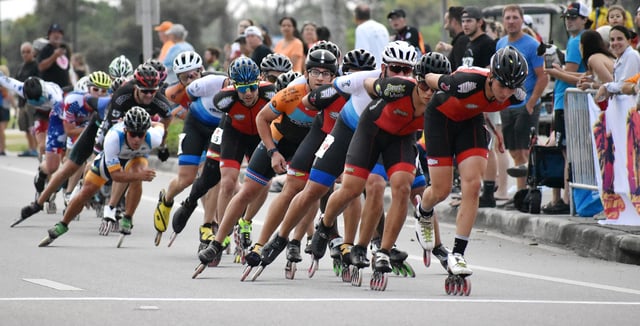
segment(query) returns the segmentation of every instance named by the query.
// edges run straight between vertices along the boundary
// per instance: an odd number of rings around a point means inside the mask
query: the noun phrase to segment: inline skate
[[[131,230],[133,226],[131,217],[123,216],[119,221],[119,230],[120,234],[119,239],[117,243],[117,248],[120,248],[122,244],[125,237],[126,236],[131,234]]]
[[[38,204],[36,203],[38,202],[33,202],[27,206],[23,207],[21,210],[21,216],[13,222],[9,227],[13,227],[21,223],[33,215],[43,210],[43,207]]]
[[[467,277],[471,276],[473,272],[468,266],[464,258],[461,254],[456,253],[454,254],[449,254],[447,262],[448,264],[448,275],[445,281],[445,291],[447,295],[462,295],[469,296],[471,291],[471,282]]]
[[[223,249],[221,244],[214,240],[215,241],[211,241],[207,248],[206,248],[198,252],[198,257],[201,263],[197,266],[193,275],[192,274],[192,279],[195,279],[198,275],[202,273],[207,266],[210,266],[211,263],[217,260],[219,262]]]
[[[169,240],[168,247],[171,247],[176,238],[178,234],[182,232],[194,210],[196,209],[197,205],[197,201],[192,201],[188,196],[181,204],[174,214],[172,224],[173,231],[171,235]]]
[[[388,280],[388,276],[385,274],[392,271],[389,255],[384,249],[379,249],[375,254],[372,261],[373,273],[372,277],[370,281],[370,286],[371,290],[378,291],[385,291],[387,284]]]
[[[165,189],[162,189],[159,194],[158,202],[154,212],[154,226],[157,232],[154,242],[157,247],[160,244],[163,233],[166,231],[169,220],[171,210],[173,203],[167,203],[165,199],[165,195],[166,193]]]
[[[256,243],[250,250],[245,257],[246,265],[243,269],[242,275],[240,280],[243,281],[247,278],[251,271],[254,267],[259,266],[252,276],[250,281],[254,281],[261,273],[264,268],[261,264],[262,245]]]
[[[424,216],[420,211],[421,199],[421,195],[416,195],[414,199],[415,205],[414,217],[416,218],[415,225],[415,231],[416,237],[419,243],[423,249],[423,262],[426,267],[429,267],[431,262],[431,252],[434,246],[433,221],[433,213],[429,216]]]
[[[49,245],[56,239],[60,236],[68,231],[68,227],[64,224],[62,222],[58,222],[51,228],[47,231],[48,235],[39,243],[39,247],[44,247]]]
[[[297,270],[296,264],[302,261],[301,252],[301,245],[299,240],[291,240],[287,246],[287,255],[286,253],[287,262],[285,268],[285,279],[294,279],[295,273]]]
[[[367,256],[367,247],[359,245],[356,245],[351,248],[350,255],[351,265],[349,268],[349,272],[351,280],[351,285],[359,288],[362,284],[363,273],[362,269],[370,265],[371,264]]]
[[[338,236],[329,242],[330,255],[333,261],[333,270],[336,276],[341,276],[342,272],[342,263],[340,246],[343,244],[343,238]]]

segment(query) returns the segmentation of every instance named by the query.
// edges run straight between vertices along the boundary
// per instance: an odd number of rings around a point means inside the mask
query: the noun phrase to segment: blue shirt
[[[581,35],[584,31],[583,29],[578,35],[570,37],[567,43],[566,55],[565,59],[566,63],[574,63],[579,65],[577,72],[586,72],[586,67],[583,61],[582,56],[579,49],[579,46]],[[554,90],[554,110],[564,110],[564,101],[565,93],[566,89],[575,85],[571,85],[561,80],[556,80]]]
[[[526,99],[520,104],[510,106],[509,108],[519,108],[526,104],[531,97],[537,81],[537,76],[535,73],[535,69],[544,65],[544,58],[537,55],[537,49],[539,45],[539,42],[528,34],[524,34],[523,36],[514,42],[508,42],[508,36],[503,37],[496,43],[496,50],[503,48],[510,45],[516,48],[526,59],[528,66],[528,74],[524,83],[524,88],[526,92]]]

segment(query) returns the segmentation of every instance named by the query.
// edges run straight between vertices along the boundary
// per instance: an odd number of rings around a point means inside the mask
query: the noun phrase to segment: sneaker
[[[241,244],[243,248],[249,248],[251,245],[251,239],[252,225],[251,221],[246,221],[243,217],[238,220],[239,239],[240,237]]]
[[[527,165],[518,165],[520,166],[512,167],[507,169],[507,174],[510,176],[515,178],[526,177],[528,172],[528,168]]]
[[[570,206],[563,202],[565,201],[560,200],[559,202],[553,203],[551,202],[546,205],[542,208],[543,213],[551,215],[565,215],[570,213]]]
[[[447,260],[448,271],[452,274],[457,275],[472,275],[472,270],[468,267],[466,262],[463,256],[458,253],[453,254],[449,254]]]
[[[119,224],[119,229],[120,233],[127,235],[131,234],[131,231],[132,227],[133,227],[131,218],[127,217],[124,217],[120,219]]]
[[[166,190],[162,189],[159,195],[159,199],[154,213],[154,227],[158,232],[162,232],[166,231],[173,203],[167,203],[165,200],[165,196]]]

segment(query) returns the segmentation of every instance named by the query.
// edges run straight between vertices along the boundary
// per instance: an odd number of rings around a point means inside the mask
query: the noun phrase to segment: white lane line
[[[117,297],[18,297],[16,298],[0,298],[0,301],[89,301],[97,302],[104,301],[117,301],[128,302],[132,301],[147,302],[215,302],[224,303],[247,302],[275,302],[298,303],[321,302],[428,302],[451,303],[478,303],[493,304],[497,303],[510,304],[531,304],[596,305],[621,306],[640,306],[640,301],[585,301],[563,300],[516,300],[494,299],[471,299],[459,297],[454,299],[420,298],[311,298],[219,298],[139,298]]]
[[[62,291],[81,291],[84,289],[82,289],[61,283],[45,279],[26,279],[26,278],[22,280],[32,283],[51,288]]]

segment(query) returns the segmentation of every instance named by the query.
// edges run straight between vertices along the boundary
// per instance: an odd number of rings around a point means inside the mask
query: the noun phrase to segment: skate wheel
[[[266,266],[260,265],[252,276],[251,279],[251,281],[255,281],[260,275]]]
[[[469,296],[471,292],[471,281],[465,278],[463,280],[463,284],[462,291],[465,296]]]
[[[155,246],[159,246],[159,245],[161,241],[162,235],[163,233],[158,231],[154,240]]]
[[[319,260],[314,257],[308,270],[308,277],[311,278],[312,278],[317,270],[318,270]]]
[[[351,280],[351,270],[350,266],[342,266],[341,269],[341,277],[342,281],[346,283],[349,282],[350,284]]]
[[[350,266],[351,285],[355,287],[361,287],[362,283],[362,273],[360,269],[355,266]]]
[[[219,256],[217,257],[208,264],[208,267],[217,267],[219,264],[221,260],[221,257]]]
[[[445,279],[445,291],[447,295],[451,295],[453,292],[455,288],[455,285],[453,284],[453,280],[450,276]]]
[[[285,278],[288,279],[293,280],[297,269],[296,266],[296,264],[297,263],[288,261],[285,268]]]
[[[178,233],[173,232],[170,237],[169,240],[167,247],[171,247],[171,246],[175,240],[178,234]]]
[[[121,234],[117,243],[117,248],[120,248],[123,242],[125,235],[126,234]]]
[[[333,258],[333,270],[336,276],[341,276],[342,272],[342,263],[340,259]]]
[[[245,281],[245,280],[250,273],[253,267],[248,265],[244,267],[241,277],[241,282]]]
[[[206,264],[200,263],[196,268],[194,274],[192,275],[192,279],[195,279],[199,274],[203,272],[206,267],[207,267]]]
[[[47,236],[43,239],[42,239],[38,246],[41,247],[45,247],[52,243],[54,241],[48,236]]]
[[[395,275],[399,275],[401,272],[399,268],[395,266],[392,266],[392,273]]]
[[[404,268],[406,271],[408,276],[412,278],[415,278],[416,274],[415,275],[415,271],[412,267],[408,262],[405,262],[404,264]]]
[[[431,261],[431,250],[424,250],[423,253],[423,262],[426,268],[430,267]]]

